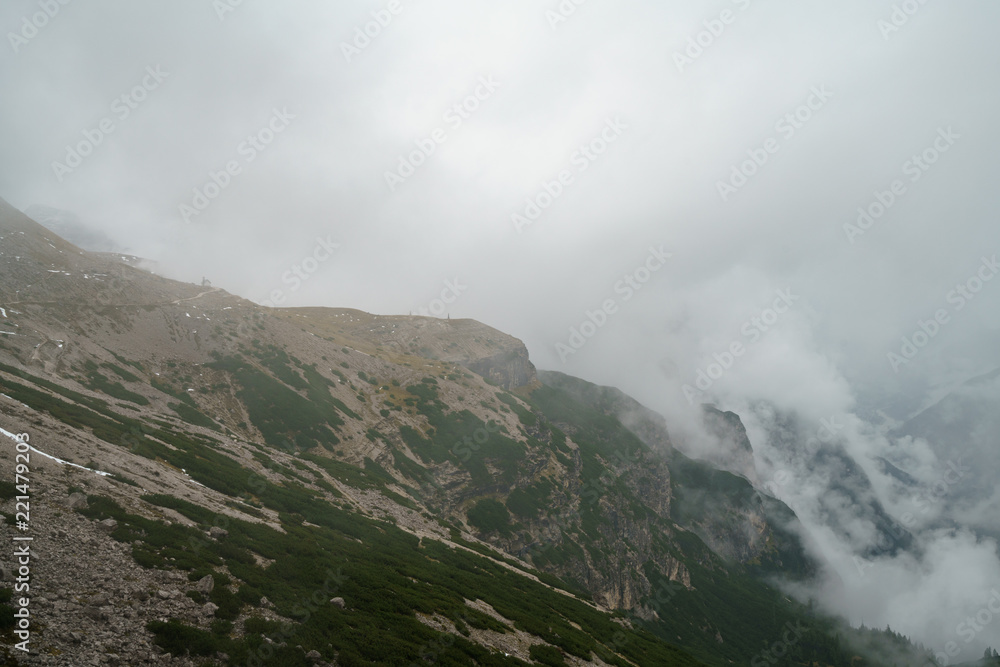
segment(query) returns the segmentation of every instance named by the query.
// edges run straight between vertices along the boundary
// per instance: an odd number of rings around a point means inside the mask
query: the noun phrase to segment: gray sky
[[[740,354],[696,399],[736,406],[760,398],[808,419],[881,410],[900,418],[950,383],[996,367],[1000,280],[985,283],[971,301],[952,289],[993,271],[982,263],[1000,252],[997,175],[1000,48],[995,33],[1000,7],[984,0],[959,3],[865,1],[780,3],[749,0],[685,3],[615,2],[367,2],[344,6],[302,0],[190,2],[9,0],[0,7],[0,79],[3,83],[0,195],[21,209],[36,203],[73,211],[136,253],[157,260],[168,276],[194,282],[207,275],[216,285],[261,303],[280,290],[285,305],[327,305],[403,314],[432,306],[451,280],[460,295],[447,307],[452,317],[472,317],[524,339],[536,364],[620,387],[680,423],[690,414],[684,391],[737,345]],[[912,360],[894,369],[889,358],[940,310],[945,315]],[[589,310],[600,325],[578,350],[569,328],[582,326]],[[857,221],[859,206],[879,215],[866,229],[844,230]],[[430,155],[415,154],[413,174],[398,169],[421,144]],[[530,200],[545,207],[529,225]],[[636,292],[623,278],[648,281]],[[669,260],[650,259],[661,245]]]

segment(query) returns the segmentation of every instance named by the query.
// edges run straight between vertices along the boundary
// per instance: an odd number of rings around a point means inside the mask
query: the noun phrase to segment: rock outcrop
[[[732,412],[724,412],[710,405],[703,405],[703,421],[708,432],[717,438],[719,447],[705,457],[716,466],[742,476],[757,486],[759,482],[756,470],[752,446],[740,416]]]

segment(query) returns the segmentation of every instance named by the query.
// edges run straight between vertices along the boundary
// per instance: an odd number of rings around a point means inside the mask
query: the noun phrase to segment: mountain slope
[[[746,480],[649,445],[659,426],[626,425],[559,387],[539,383],[521,342],[477,322],[378,316],[338,309],[267,310],[230,294],[155,277],[108,256],[81,252],[0,201],[0,428],[31,437],[32,534],[38,557],[30,663],[79,664],[93,659],[141,664],[157,651],[172,654],[157,664],[188,664],[183,652],[219,664],[409,664],[429,655],[442,664],[585,664],[654,665],[745,662],[777,642],[798,622],[803,632],[778,665],[818,658],[835,666],[850,662],[830,620],[819,617],[760,582],[759,574],[798,567],[774,519],[782,510],[754,493]],[[3,480],[4,533],[12,533],[17,489]],[[757,517],[746,551],[734,548],[749,516]],[[12,440],[2,433],[4,471],[14,468]]]

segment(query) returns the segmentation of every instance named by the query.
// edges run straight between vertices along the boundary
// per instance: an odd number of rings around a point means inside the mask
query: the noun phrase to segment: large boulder
[[[211,575],[207,575],[196,582],[195,590],[206,595],[213,591],[215,583],[214,579]]]

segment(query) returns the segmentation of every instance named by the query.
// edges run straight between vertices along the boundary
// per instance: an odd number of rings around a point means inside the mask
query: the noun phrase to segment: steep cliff
[[[706,458],[717,467],[741,475],[757,486],[759,482],[756,471],[752,446],[741,419],[736,413],[722,411],[708,404],[702,406],[704,423],[708,432],[718,439],[719,447]]]

